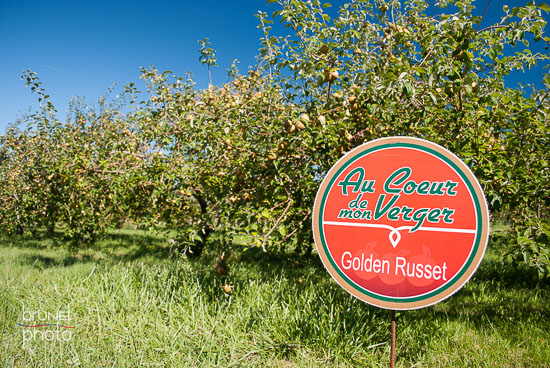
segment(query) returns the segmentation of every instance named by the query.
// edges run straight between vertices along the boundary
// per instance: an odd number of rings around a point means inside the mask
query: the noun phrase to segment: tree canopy
[[[534,4],[513,8],[504,5],[500,22],[481,27],[482,18],[473,15],[473,1],[439,1],[436,8],[425,1],[352,1],[327,14],[330,4],[318,1],[268,0],[276,10],[270,15],[258,12],[259,26],[263,32],[257,63],[242,75],[234,64],[228,71],[229,83],[198,90],[189,74],[182,77],[150,68],[142,70],[141,77],[147,84],[147,94],[141,94],[132,83],[124,88],[123,105],[102,99],[91,113],[75,99],[67,120],[63,123],[35,73],[26,70],[22,77],[40,101],[40,110],[26,118],[26,127],[12,126],[0,139],[0,226],[11,233],[57,226],[78,243],[128,221],[142,227],[177,229],[182,246],[189,255],[198,255],[210,236],[220,242],[264,247],[288,247],[311,252],[311,208],[319,185],[326,172],[348,149],[375,138],[403,135],[425,138],[451,150],[471,167],[485,191],[494,220],[501,219],[510,223],[509,237],[502,244],[509,247],[509,255],[539,269],[542,276],[550,272],[548,209],[550,202],[549,138],[550,76],[544,75],[544,88],[505,85],[505,77],[512,72],[525,70],[550,57],[530,51],[529,42],[550,43],[545,33],[548,4]],[[210,69],[216,66],[216,54],[207,39],[201,41],[200,60]],[[272,22],[281,22],[286,32],[272,31]]]

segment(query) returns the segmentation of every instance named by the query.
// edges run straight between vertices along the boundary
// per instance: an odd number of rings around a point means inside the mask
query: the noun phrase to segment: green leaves
[[[206,241],[207,235],[252,246],[286,246],[304,250],[311,249],[310,210],[320,181],[334,162],[345,152],[368,140],[395,135],[424,137],[446,147],[470,164],[487,194],[493,214],[510,222],[522,236],[511,235],[514,255],[528,254],[528,263],[543,270],[548,266],[546,232],[550,198],[548,90],[522,89],[504,84],[505,76],[550,57],[525,50],[515,53],[514,43],[536,37],[545,40],[546,22],[539,13],[548,9],[547,4],[509,9],[505,6],[503,21],[478,31],[468,1],[443,10],[441,16],[426,16],[427,2],[411,2],[390,8],[383,4],[377,10],[369,1],[350,2],[329,16],[324,10],[328,5],[315,1],[267,0],[277,8],[272,15],[284,25],[275,32],[270,29],[272,22],[265,13],[257,14],[263,34],[257,64],[242,76],[234,63],[228,72],[231,82],[197,91],[193,81],[151,68],[141,71],[152,97],[133,104],[140,107],[125,114],[124,106],[99,107],[91,113],[75,105],[72,118],[63,125],[56,119],[53,105],[46,103],[28,120],[32,129],[11,132],[0,139],[0,227],[62,225],[70,236],[85,238],[126,221],[141,227],[176,228],[188,245]],[[218,63],[208,38],[200,41],[199,60],[209,68]],[[22,78],[43,102],[50,101],[35,73],[27,70]],[[139,93],[132,84],[124,90],[135,99]],[[550,76],[544,76],[544,84],[550,85]]]

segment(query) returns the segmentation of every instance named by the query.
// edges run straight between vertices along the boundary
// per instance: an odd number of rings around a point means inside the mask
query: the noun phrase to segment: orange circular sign
[[[479,265],[485,251],[489,232],[489,215],[486,201],[479,183],[469,168],[456,156],[441,146],[425,140],[407,137],[391,137],[368,142],[349,152],[332,167],[324,179],[316,196],[313,215],[313,232],[318,253],[331,276],[352,295],[370,304],[389,309],[404,310],[422,308],[436,303],[450,296],[467,282]]]

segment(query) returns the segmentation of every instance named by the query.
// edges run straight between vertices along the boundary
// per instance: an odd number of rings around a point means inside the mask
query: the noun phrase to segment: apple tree
[[[308,117],[306,127],[300,135],[300,146],[304,148],[303,156],[308,163],[300,168],[284,166],[282,170],[309,190],[300,195],[311,199],[317,182],[339,157],[340,153],[366,141],[383,136],[406,135],[420,137],[436,142],[454,152],[468,164],[481,181],[494,215],[505,219],[511,223],[510,252],[546,275],[550,271],[548,212],[549,184],[548,157],[550,76],[545,75],[544,88],[508,86],[505,81],[508,74],[522,71],[550,58],[548,53],[532,53],[528,42],[550,42],[545,33],[548,5],[531,3],[523,7],[510,8],[504,5],[501,20],[495,24],[487,24],[483,17],[473,16],[473,1],[442,1],[431,7],[426,1],[349,1],[336,12],[327,12],[331,5],[318,1],[272,0],[278,7],[273,16],[290,31],[284,36],[271,36],[271,19],[264,13],[258,14],[264,34],[260,51],[268,78],[285,92],[286,100]]]

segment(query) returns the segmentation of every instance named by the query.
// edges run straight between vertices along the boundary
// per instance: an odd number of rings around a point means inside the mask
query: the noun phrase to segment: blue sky
[[[119,89],[132,81],[138,85],[140,68],[153,65],[160,70],[170,70],[179,76],[191,70],[199,88],[206,88],[208,81],[207,69],[198,60],[198,40],[208,37],[217,51],[219,67],[213,71],[214,85],[226,82],[226,70],[234,59],[240,59],[239,69],[243,72],[253,64],[261,35],[257,28],[258,20],[254,16],[260,10],[270,13],[277,8],[273,5],[268,6],[264,0],[219,1],[213,0],[150,1],[146,0],[98,0],[94,1],[78,0],[0,0],[0,87],[0,133],[21,114],[27,112],[30,106],[37,108],[36,98],[20,79],[21,72],[29,68],[38,73],[45,89],[60,112],[59,118],[63,121],[69,102],[73,96],[84,96],[88,103],[95,103],[115,82]],[[503,2],[515,6],[527,2],[493,0],[487,13],[486,24],[500,15]],[[540,83],[542,68],[521,77],[523,83]],[[482,12],[488,1],[477,1],[478,12]],[[333,0],[334,7],[345,1]]]
[[[43,85],[62,114],[62,118],[72,96],[84,96],[88,102],[93,103],[116,81],[118,88],[131,82],[139,82],[140,67],[154,65],[160,70],[171,70],[180,76],[189,70],[193,73],[199,87],[207,85],[207,69],[198,60],[199,39],[210,38],[213,48],[217,50],[219,67],[213,72],[214,84],[223,83],[226,79],[226,70],[235,58],[241,60],[240,69],[245,71],[247,65],[253,65],[261,34],[256,27],[258,23],[254,14],[267,8],[265,1],[251,0],[234,2],[206,0],[154,1],[100,0],[94,1],[78,0],[70,1],[0,0],[0,47],[2,53],[0,67],[0,132],[4,132],[7,124],[15,120],[17,114],[26,112],[30,105],[36,106],[36,96],[31,93],[20,78],[22,71],[29,68],[38,73]]]

